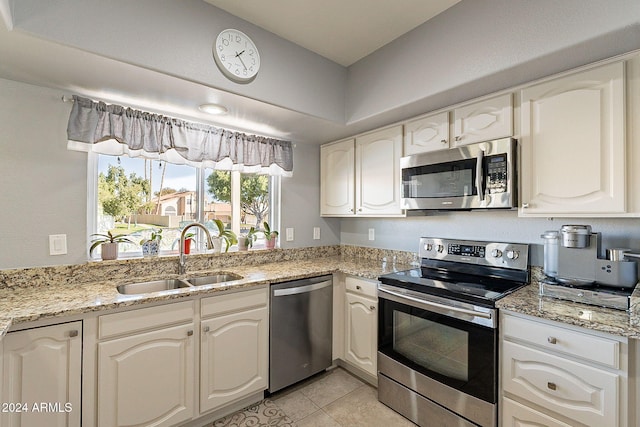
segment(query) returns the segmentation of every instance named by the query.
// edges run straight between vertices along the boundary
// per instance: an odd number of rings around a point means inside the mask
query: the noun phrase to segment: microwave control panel
[[[487,190],[490,194],[494,194],[507,192],[508,167],[507,162],[507,154],[501,154],[487,157]]]

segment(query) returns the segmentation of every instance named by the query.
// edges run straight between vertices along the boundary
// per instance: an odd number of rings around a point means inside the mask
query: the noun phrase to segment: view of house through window
[[[197,221],[206,225],[213,235],[218,235],[218,229],[213,220],[220,219],[225,227],[239,233],[247,233],[251,227],[261,231],[264,221],[269,221],[272,215],[270,203],[271,180],[269,176],[198,168],[172,164],[159,160],[99,155],[97,168],[96,233],[105,233],[109,231],[115,235],[127,235],[133,243],[120,243],[120,254],[141,255],[140,242],[161,230],[160,252],[178,251],[181,230],[188,224]],[[261,247],[265,241],[262,233],[258,233],[254,246]],[[196,234],[196,249],[204,249],[206,243]],[[240,192],[239,197],[233,194],[233,188]],[[231,180],[239,180],[240,184],[233,185]],[[204,194],[203,200],[199,200],[198,193]],[[233,206],[236,199],[238,206]]]

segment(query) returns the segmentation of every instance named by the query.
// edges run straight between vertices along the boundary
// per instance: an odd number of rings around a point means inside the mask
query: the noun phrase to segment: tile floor
[[[415,425],[381,403],[377,399],[377,390],[373,387],[357,378],[341,368],[337,368],[315,376],[308,380],[277,393],[273,394],[270,398],[298,427],[355,427],[359,426],[374,427],[399,427]]]

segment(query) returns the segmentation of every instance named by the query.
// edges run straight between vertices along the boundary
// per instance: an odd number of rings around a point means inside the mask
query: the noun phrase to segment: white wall
[[[66,150],[66,127],[71,105],[61,102],[61,92],[21,83],[0,79],[0,197],[2,209],[0,209],[0,268],[9,268],[79,263],[86,261],[86,211],[87,201],[86,180],[87,162],[85,153],[74,152]],[[68,255],[49,256],[49,234],[67,234]]]

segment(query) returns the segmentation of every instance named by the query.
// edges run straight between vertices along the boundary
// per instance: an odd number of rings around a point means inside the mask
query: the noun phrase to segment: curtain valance
[[[189,122],[182,120],[102,102],[99,102],[73,95],[74,103],[69,119],[67,131],[70,149],[95,152],[112,155],[124,155],[164,160],[170,163],[209,167],[217,169],[267,173],[271,175],[291,176],[293,169],[293,150],[291,142],[226,130],[208,125]]]

